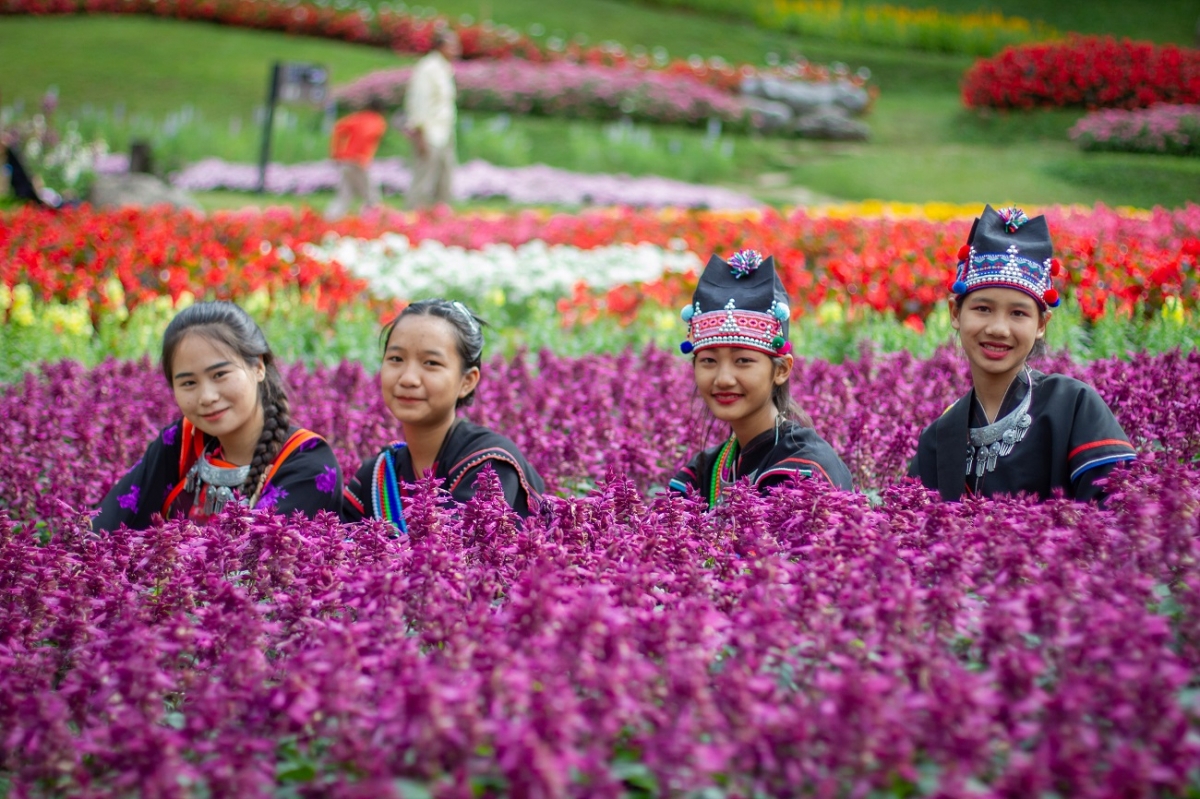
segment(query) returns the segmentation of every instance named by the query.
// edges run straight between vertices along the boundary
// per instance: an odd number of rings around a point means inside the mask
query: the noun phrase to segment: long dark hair
[[[484,339],[481,330],[487,323],[472,312],[461,302],[442,299],[428,299],[415,302],[406,307],[394,320],[385,326],[380,335],[380,348],[384,351],[396,325],[403,319],[410,316],[433,316],[446,320],[455,332],[456,348],[463,365],[463,375],[472,368],[481,368]],[[455,408],[469,406],[474,402],[475,388],[469,394],[457,400]]]
[[[162,348],[162,367],[168,383],[172,382],[174,354],[185,335],[194,334],[237,354],[249,366],[261,358],[265,369],[265,377],[258,385],[258,399],[263,411],[264,425],[253,454],[250,471],[241,491],[248,498],[258,489],[259,482],[286,442],[290,423],[290,407],[284,382],[275,362],[275,358],[260,328],[243,309],[230,301],[199,302],[178,313],[165,329]]]
[[[774,385],[772,389],[771,399],[780,415],[795,422],[805,428],[813,428],[814,424],[810,416],[799,406],[791,392],[791,375],[783,383]],[[772,364],[777,368],[785,363],[785,359],[780,356],[772,356]]]

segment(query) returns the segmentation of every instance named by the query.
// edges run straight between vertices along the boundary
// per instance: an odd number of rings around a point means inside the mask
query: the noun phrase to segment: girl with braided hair
[[[112,531],[123,525],[135,529],[145,529],[160,515],[165,518],[182,516],[202,524],[231,501],[253,508],[288,514],[299,510],[310,517],[321,511],[340,512],[342,484],[340,471],[332,449],[319,435],[291,425],[289,400],[273,354],[260,328],[239,306],[228,302],[201,302],[182,310],[167,327],[163,339],[162,366],[183,418],[166,427],[148,446],[142,458],[109,490],[92,525],[96,531]]]
[[[522,517],[536,512],[545,484],[511,439],[459,417],[456,409],[472,404],[480,378],[483,345],[482,322],[460,302],[435,299],[412,303],[383,331],[384,353],[380,376],[383,399],[403,430],[404,441],[388,445],[377,456],[363,462],[343,494],[343,520],[352,522],[367,518],[386,519],[405,533],[404,503],[409,485],[425,474],[441,479],[451,502],[464,503],[474,495],[476,478],[485,467],[493,469],[499,478],[508,504]]]

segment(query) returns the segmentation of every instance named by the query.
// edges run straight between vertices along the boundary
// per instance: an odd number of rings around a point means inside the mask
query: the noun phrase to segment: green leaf
[[[428,787],[424,784],[410,780],[401,778],[393,781],[393,786],[403,799],[432,799],[432,794]]]

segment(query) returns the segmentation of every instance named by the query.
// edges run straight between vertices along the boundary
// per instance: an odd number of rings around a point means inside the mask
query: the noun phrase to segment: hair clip
[[[472,333],[479,333],[479,328],[478,323],[474,316],[464,304],[457,300],[451,302],[452,307],[464,316]]]

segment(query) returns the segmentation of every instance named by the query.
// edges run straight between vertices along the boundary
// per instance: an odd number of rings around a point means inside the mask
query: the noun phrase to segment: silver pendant
[[[219,513],[228,503],[234,499],[233,491],[229,487],[223,486],[209,486],[205,496],[204,513],[210,516]]]
[[[995,442],[988,447],[987,460],[987,471],[990,472],[994,470],[1000,450],[1000,446],[999,442]]]
[[[1025,438],[1032,424],[1032,418],[1028,412],[1031,406],[1033,392],[1032,375],[1026,367],[1026,374],[1029,390],[1016,408],[1006,416],[994,423],[981,428],[973,428],[969,430],[969,441],[966,465],[966,474],[970,475],[973,471],[977,478],[994,471],[998,459],[1011,453],[1016,445]]]
[[[203,487],[207,487],[201,512],[208,516],[219,513],[230,501],[235,499],[234,489],[243,485],[249,474],[250,466],[231,467],[222,467],[214,465],[208,460],[206,455],[202,455],[186,476],[185,489],[195,496]]]

